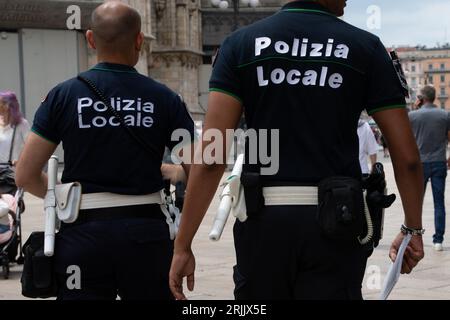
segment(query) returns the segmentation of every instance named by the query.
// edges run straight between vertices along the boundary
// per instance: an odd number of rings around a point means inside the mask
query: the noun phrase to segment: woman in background
[[[23,148],[25,141],[30,129],[29,124],[20,111],[20,107],[15,93],[10,91],[6,91],[4,92],[0,92],[0,163],[5,164],[9,162],[13,165],[16,163]]]

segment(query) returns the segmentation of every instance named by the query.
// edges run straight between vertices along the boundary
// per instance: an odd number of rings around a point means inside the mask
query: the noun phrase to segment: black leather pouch
[[[263,208],[264,204],[263,187],[260,175],[259,173],[249,172],[243,172],[241,175],[241,183],[244,189],[245,200],[246,204],[247,214],[250,217],[257,215]]]
[[[25,257],[23,271],[21,279],[22,289],[22,295],[31,298],[44,298],[55,297],[57,294],[56,276],[54,270],[53,261],[54,261],[53,257],[48,257],[44,255],[44,232],[33,232],[24,245],[24,251]]]
[[[327,178],[320,182],[318,188],[318,200],[319,202],[317,216],[317,220],[324,235],[329,238],[334,240],[349,241],[355,240],[364,232],[364,207],[363,192],[361,182],[353,178],[336,176],[338,177],[333,177]]]

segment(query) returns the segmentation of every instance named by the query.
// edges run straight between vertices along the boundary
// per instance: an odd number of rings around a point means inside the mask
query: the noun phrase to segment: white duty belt
[[[151,204],[163,204],[164,198],[163,193],[159,192],[154,193],[145,195],[123,195],[111,193],[103,192],[105,193],[97,193],[83,194],[81,200],[80,210],[93,209],[116,207],[129,206]]]
[[[318,188],[313,186],[278,186],[274,187],[263,187],[263,194],[265,201],[266,206],[293,205],[318,205]]]
[[[282,186],[280,187],[267,187],[263,188],[263,193],[265,200],[265,206],[290,205],[318,205],[318,187],[300,186]],[[359,236],[358,239],[361,245],[367,244],[373,237],[373,223],[370,214],[366,198],[367,192],[364,192],[364,212],[367,224],[367,233],[366,237],[362,239]]]
[[[171,197],[166,197],[164,190],[146,195],[123,195],[111,193],[99,193],[83,194],[81,199],[80,210],[106,208],[152,204],[159,204],[161,209],[166,218],[166,222],[169,227],[170,238],[174,240],[179,227],[180,217],[180,212],[174,205],[171,200]],[[172,218],[173,215],[176,221]]]

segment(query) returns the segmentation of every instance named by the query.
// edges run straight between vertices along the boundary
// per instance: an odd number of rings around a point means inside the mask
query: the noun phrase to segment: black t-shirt
[[[52,89],[36,113],[32,131],[55,144],[63,142],[65,166],[61,182],[79,181],[82,185],[83,193],[108,192],[123,194],[147,194],[161,190],[163,186],[160,167],[166,145],[171,149],[178,143],[171,140],[172,131],[185,128],[194,139],[194,124],[181,97],[163,85],[138,73],[134,68],[120,64],[101,63],[81,75],[93,81],[105,97],[111,100],[111,104],[135,133],[150,144],[156,152],[151,154],[127,133],[108,109],[85,83],[75,78],[62,83]]]
[[[360,114],[365,109],[371,114],[390,108],[405,108],[405,100],[400,81],[388,53],[378,37],[350,25],[334,16],[318,3],[298,1],[287,4],[276,14],[232,34],[223,43],[217,57],[210,82],[210,91],[218,91],[231,95],[243,103],[248,128],[261,129],[280,129],[280,169],[276,175],[265,177],[269,180],[315,183],[328,176],[342,175],[360,178],[361,172],[358,157],[358,146],[357,125]]]

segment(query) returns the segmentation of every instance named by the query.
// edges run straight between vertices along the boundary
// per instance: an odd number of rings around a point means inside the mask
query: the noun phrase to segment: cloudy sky
[[[450,0],[348,0],[344,20],[358,27],[369,31],[378,35],[382,40],[386,46],[398,45],[425,45],[429,47],[433,47],[438,43],[442,44],[450,42]],[[369,28],[367,24],[369,17],[377,17],[376,12],[378,6],[381,19],[379,24],[380,29]],[[368,9],[372,6],[376,6],[374,15],[367,13]],[[377,26],[377,20],[370,19],[371,26]]]

